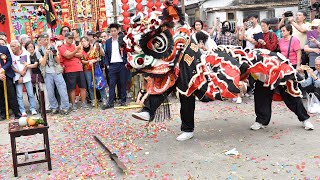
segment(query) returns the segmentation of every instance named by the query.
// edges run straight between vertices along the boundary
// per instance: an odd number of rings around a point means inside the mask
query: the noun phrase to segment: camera
[[[284,13],[284,16],[287,17],[293,17],[293,12],[292,11],[288,11]]]
[[[52,55],[57,55],[57,51],[55,47],[52,46],[48,49],[54,54]]]
[[[102,43],[102,40],[100,39],[98,39],[94,42],[97,43]]]

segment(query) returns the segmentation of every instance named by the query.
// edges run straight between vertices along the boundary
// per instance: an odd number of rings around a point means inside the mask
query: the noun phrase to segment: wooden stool
[[[40,92],[40,98],[41,114],[44,121],[44,126],[40,127],[27,128],[25,127],[20,127],[18,122],[9,123],[9,128],[8,133],[9,131],[11,141],[12,155],[14,171],[14,176],[17,177],[18,175],[17,167],[23,166],[40,163],[47,162],[48,164],[48,170],[52,170],[49,141],[48,129],[49,127],[47,121],[45,107],[44,94],[42,86],[39,82],[38,84]],[[16,149],[16,137],[35,135],[36,134],[42,134],[44,139],[44,149],[37,150],[24,152],[17,152]],[[45,159],[24,163],[18,163],[17,158],[20,155],[25,155],[25,153],[31,154],[38,153],[40,152],[45,152]]]

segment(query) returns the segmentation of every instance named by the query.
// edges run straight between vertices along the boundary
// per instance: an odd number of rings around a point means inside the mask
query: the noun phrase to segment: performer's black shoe
[[[146,111],[142,111],[140,112],[132,113],[132,117],[133,117],[140,120],[146,121],[150,121],[150,113]]]
[[[122,102],[121,101],[120,106],[127,106],[126,102]]]
[[[206,96],[205,96],[201,99],[199,100],[202,102],[208,102],[213,101],[213,100]]]

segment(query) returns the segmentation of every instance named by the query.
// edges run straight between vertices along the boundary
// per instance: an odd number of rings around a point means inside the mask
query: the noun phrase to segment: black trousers
[[[272,99],[274,91],[269,89],[271,88],[267,87],[263,87],[263,83],[260,81],[256,81],[255,85],[254,96],[255,112],[257,117],[256,118],[256,122],[260,123],[263,125],[268,125],[271,119],[272,108]],[[304,121],[310,118],[304,106],[300,97],[294,97],[287,93],[286,91],[286,87],[284,86],[278,86],[277,89],[278,89],[283,100],[288,108],[297,115],[299,121]]]
[[[180,114],[182,122],[181,127],[181,131],[186,132],[193,132],[194,130],[194,121],[195,101],[195,97],[196,96],[192,95],[188,97],[181,94],[179,94],[180,103],[181,107],[180,110]],[[143,107],[142,111],[146,111],[150,113],[151,118],[152,120],[154,116],[157,109],[161,104],[167,97],[175,88],[175,86],[170,88],[166,91],[166,92],[160,95],[151,95],[146,99],[144,109]]]
[[[16,114],[20,114],[19,108],[17,100],[16,92],[13,83],[13,79],[7,77],[6,84],[7,84],[7,88],[8,102],[10,109],[12,109],[13,112],[16,116]],[[3,85],[4,85],[3,81],[0,81],[0,108],[1,114],[5,114],[5,105],[4,90]]]

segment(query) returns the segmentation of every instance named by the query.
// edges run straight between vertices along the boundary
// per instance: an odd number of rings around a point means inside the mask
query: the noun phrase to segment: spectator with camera
[[[13,55],[13,59],[12,68],[15,73],[14,81],[16,86],[17,100],[18,100],[19,108],[20,112],[22,116],[27,116],[23,100],[23,85],[26,88],[29,102],[30,104],[30,110],[33,116],[37,114],[35,97],[33,92],[33,88],[31,80],[31,71],[32,70],[28,69],[27,64],[30,64],[30,53],[22,49],[21,45],[18,40],[14,40],[10,42],[10,47],[12,51]]]
[[[320,19],[314,19],[311,25],[313,29],[314,27],[314,31],[311,31],[310,34],[311,34],[309,39],[304,47],[304,51],[308,53],[309,53],[309,59],[308,63],[309,67],[311,67],[314,71],[315,69],[315,60],[319,55],[320,57]]]
[[[56,99],[54,90],[56,85],[61,101],[60,110],[60,114],[69,114],[69,100],[65,81],[62,75],[63,69],[60,64],[60,58],[58,53],[55,47],[49,47],[49,36],[47,33],[43,33],[38,36],[38,41],[41,45],[36,54],[39,60],[40,66],[39,67],[44,78],[49,100],[50,108],[53,114],[59,113],[59,109],[57,99]]]
[[[72,104],[72,110],[76,112],[77,108],[75,104],[76,92],[76,86],[77,84],[80,89],[80,93],[82,104],[82,108],[88,108],[86,101],[86,81],[85,76],[83,70],[82,64],[80,59],[82,56],[81,50],[81,46],[75,46],[75,44],[73,44],[74,39],[73,32],[69,32],[65,34],[65,44],[64,44],[59,48],[59,52],[61,56],[64,66],[65,77],[71,104]]]
[[[238,46],[239,44],[238,39],[238,35],[236,33],[232,33],[231,30],[231,23],[227,21],[224,21],[222,24],[222,28],[219,33],[218,31],[217,39],[216,41],[218,45],[229,45]]]

